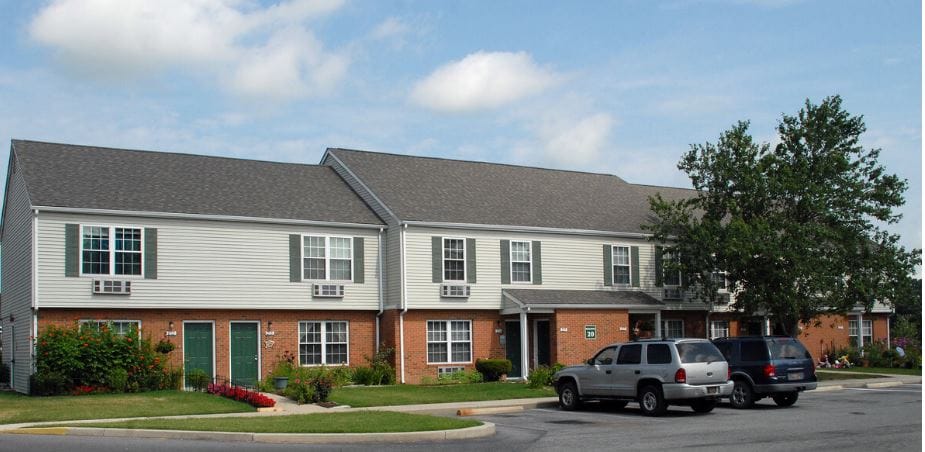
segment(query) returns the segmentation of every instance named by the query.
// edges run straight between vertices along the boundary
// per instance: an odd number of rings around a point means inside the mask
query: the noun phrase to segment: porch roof
[[[667,305],[643,291],[582,290],[519,289],[503,289],[502,294],[506,307],[513,307],[510,302],[520,307],[544,309],[561,308],[606,308],[659,310]]]

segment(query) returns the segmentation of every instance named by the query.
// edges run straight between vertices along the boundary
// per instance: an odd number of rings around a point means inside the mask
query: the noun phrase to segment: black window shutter
[[[442,263],[443,243],[442,237],[434,236],[432,238],[432,282],[437,283],[441,283],[443,280],[443,267]]]
[[[78,224],[65,224],[65,277],[78,277],[80,273],[79,263],[80,265],[80,236]]]
[[[657,287],[663,287],[663,247],[659,246],[655,246],[655,254],[654,258],[655,266],[655,283]]]
[[[289,237],[290,271],[290,282],[300,282],[302,279],[302,261],[301,257],[302,251],[302,237],[298,234],[291,234]]]
[[[157,236],[157,228],[144,228],[144,248],[143,253],[144,279],[157,279],[158,275],[157,262],[157,251],[158,247]]]
[[[542,276],[541,241],[532,241],[532,283],[536,285],[542,284]]]
[[[613,259],[612,246],[607,244],[603,245],[603,258],[604,270],[603,268],[604,284],[606,286],[613,286]]]
[[[354,237],[353,242],[353,281],[356,283],[365,283],[365,277],[364,268],[365,262],[364,255],[365,251],[364,246],[364,237]]]
[[[639,262],[639,246],[631,246],[631,271],[632,287],[640,287]]]
[[[466,254],[466,277],[468,283],[477,283],[477,274],[476,243],[475,238],[465,238]]]
[[[510,240],[501,240],[500,242],[501,252],[500,250],[501,258],[501,280],[502,284],[511,284],[511,273],[510,250]]]

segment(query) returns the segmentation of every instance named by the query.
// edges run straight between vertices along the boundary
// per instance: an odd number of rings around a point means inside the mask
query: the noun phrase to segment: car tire
[[[573,411],[579,408],[581,404],[580,398],[576,384],[570,381],[560,385],[558,393],[559,393],[559,403],[562,409],[569,411]]]
[[[789,407],[793,405],[797,400],[799,396],[799,392],[791,392],[779,394],[772,396],[773,399],[776,404],[781,407]]]
[[[712,411],[717,405],[717,401],[712,399],[706,400],[697,400],[693,401],[690,405],[694,412],[701,413],[708,413]]]
[[[667,411],[668,405],[664,398],[661,388],[658,386],[651,385],[643,387],[638,396],[638,401],[640,409],[645,416],[661,416]]]
[[[733,408],[742,409],[748,408],[752,406],[755,400],[755,397],[752,389],[749,383],[743,380],[735,380],[733,390],[730,396],[730,404]]]

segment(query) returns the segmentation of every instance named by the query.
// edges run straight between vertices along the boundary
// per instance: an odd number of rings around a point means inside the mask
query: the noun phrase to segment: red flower
[[[84,347],[88,347],[88,343],[84,342],[82,346]]]

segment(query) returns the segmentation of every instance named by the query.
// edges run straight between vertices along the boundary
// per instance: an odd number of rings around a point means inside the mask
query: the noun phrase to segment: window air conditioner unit
[[[725,305],[729,303],[731,297],[729,293],[728,292],[724,292],[717,295],[715,299],[715,304],[721,305]]]
[[[448,298],[465,298],[470,296],[470,285],[460,285],[442,284],[441,287],[441,296]]]
[[[313,296],[317,297],[321,297],[338,298],[344,296],[344,285],[332,284],[313,284]]]
[[[113,280],[93,279],[92,293],[97,294],[129,295],[131,292],[131,281],[125,280]]]
[[[664,288],[663,299],[670,300],[678,300],[682,299],[682,289],[675,287],[670,288]]]

